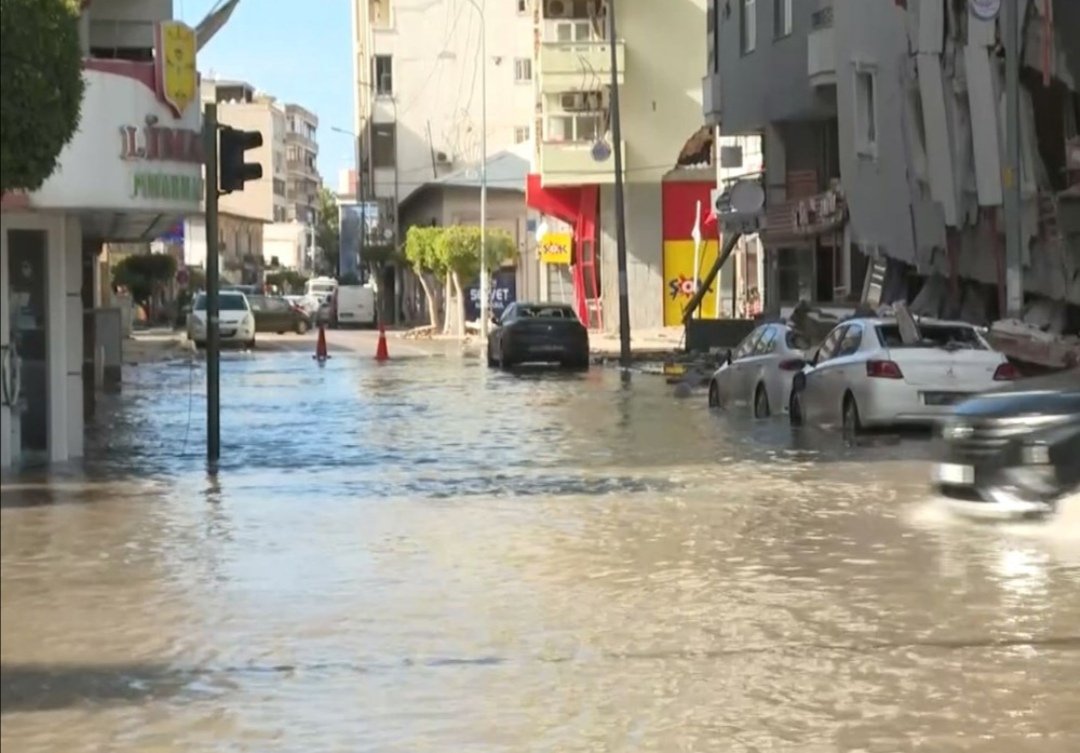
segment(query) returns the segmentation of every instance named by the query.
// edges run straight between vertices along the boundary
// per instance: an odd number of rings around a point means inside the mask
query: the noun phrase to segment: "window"
[[[793,0],[774,0],[774,34],[776,38],[780,38],[785,37],[791,34],[793,30]]]
[[[600,41],[601,38],[594,31],[593,24],[586,20],[575,20],[573,21],[562,21],[555,24],[555,39],[559,42],[579,42]]]
[[[761,327],[751,332],[739,345],[733,355],[733,360],[738,360],[752,353],[757,343],[761,338],[765,331],[766,327]]]
[[[396,132],[394,123],[379,123],[371,125],[372,137],[373,168],[387,168],[394,167],[396,162]]]
[[[877,339],[883,347],[894,349],[907,347],[920,348],[938,348],[949,350],[971,349],[976,350],[988,350],[988,346],[973,327],[961,325],[949,325],[925,324],[919,325],[920,342],[907,345],[902,341],[898,324],[886,324],[877,326]]]
[[[786,345],[789,350],[805,351],[809,349],[811,345],[809,338],[797,330],[788,329],[786,333]]]
[[[852,324],[846,329],[837,349],[836,357],[844,357],[853,355],[857,352],[861,344],[863,329],[862,325],[858,324]]]
[[[532,60],[529,58],[516,58],[514,65],[514,74],[516,83],[525,83],[532,81]]]
[[[517,10],[518,14],[524,14],[528,13],[528,0],[517,0]]]
[[[514,128],[514,141],[518,144],[523,143],[528,141],[530,136],[530,130],[528,126],[520,126]]]
[[[861,155],[876,156],[877,146],[876,77],[874,70],[861,70],[857,69],[855,75],[855,95],[856,148]]]
[[[756,0],[742,0],[740,11],[740,36],[741,50],[743,54],[748,54],[753,52],[756,47],[756,38],[757,34],[756,23],[757,8]]]
[[[767,327],[762,336],[755,345],[752,355],[757,356],[767,355],[775,351],[776,347],[776,338],[777,332],[775,327]]]
[[[376,55],[374,58],[374,81],[377,95],[383,95],[388,96],[393,94],[392,57],[388,55]]]
[[[818,351],[815,363],[821,363],[826,361],[833,357],[840,344],[841,339],[847,329],[847,325],[841,325],[834,329],[826,338],[820,347]]]
[[[595,113],[590,113],[575,115],[570,113],[562,115],[555,115],[549,116],[547,121],[546,140],[550,142],[595,142],[603,135],[602,115]]]

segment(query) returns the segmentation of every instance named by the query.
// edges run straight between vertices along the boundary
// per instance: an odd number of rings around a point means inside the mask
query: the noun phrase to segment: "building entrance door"
[[[45,230],[9,229],[5,237],[8,264],[7,291],[9,339],[3,361],[3,403],[10,408],[10,437],[3,438],[11,443],[13,462],[22,466],[47,462],[49,446],[48,337],[47,263],[48,236]]]

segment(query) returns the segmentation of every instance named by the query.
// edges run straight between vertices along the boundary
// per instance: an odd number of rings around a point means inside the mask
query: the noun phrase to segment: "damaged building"
[[[861,302],[876,288],[887,301],[905,298],[915,312],[988,324],[1004,317],[1006,256],[1003,218],[1006,102],[1001,3],[963,0],[711,0],[708,27],[709,68],[703,83],[706,120],[727,135],[758,133],[764,137],[766,200],[767,306],[774,310],[801,300],[840,305]],[[1070,335],[1080,329],[1080,2],[1069,0],[1020,0],[1022,28],[1020,119],[1024,319],[1047,335]]]

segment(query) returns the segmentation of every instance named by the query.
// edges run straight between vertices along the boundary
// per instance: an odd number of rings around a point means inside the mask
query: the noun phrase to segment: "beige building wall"
[[[533,23],[530,3],[511,0],[487,1],[485,22],[469,0],[432,0],[421,4],[399,0],[353,0],[355,114],[354,131],[363,135],[371,121],[375,131],[365,150],[374,160],[374,195],[402,200],[430,179],[481,161],[482,96],[480,66],[486,64],[487,90],[487,154],[491,155],[528,139],[535,101],[533,78]],[[385,65],[374,61],[376,56],[390,59],[387,80],[375,81],[376,68],[385,73]],[[487,58],[480,60],[481,32],[486,26]]]
[[[260,219],[267,222],[284,221],[287,213],[286,188],[285,131],[284,112],[271,98],[263,98],[251,103],[221,102],[218,107],[218,120],[223,124],[243,130],[256,130],[263,134],[263,146],[248,153],[250,161],[257,161],[263,168],[263,178],[246,183],[243,190],[222,197],[220,201],[220,211],[236,215]]]

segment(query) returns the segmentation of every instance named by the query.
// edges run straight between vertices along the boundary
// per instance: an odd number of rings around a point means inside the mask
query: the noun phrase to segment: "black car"
[[[589,338],[587,330],[570,306],[563,304],[533,303],[514,303],[507,307],[489,335],[487,350],[488,366],[506,368],[525,363],[558,363],[567,368],[584,369],[589,368]]]
[[[1061,373],[1016,381],[1005,387],[972,398],[958,405],[942,426],[942,461],[934,467],[934,487],[956,511],[969,517],[1005,519],[1039,518],[1053,513],[1059,500],[1080,490],[1080,368]]]
[[[260,333],[269,332],[280,334],[287,332],[295,332],[302,335],[311,328],[311,317],[299,307],[280,296],[256,295],[247,295],[248,300],[255,319],[256,331]]]

